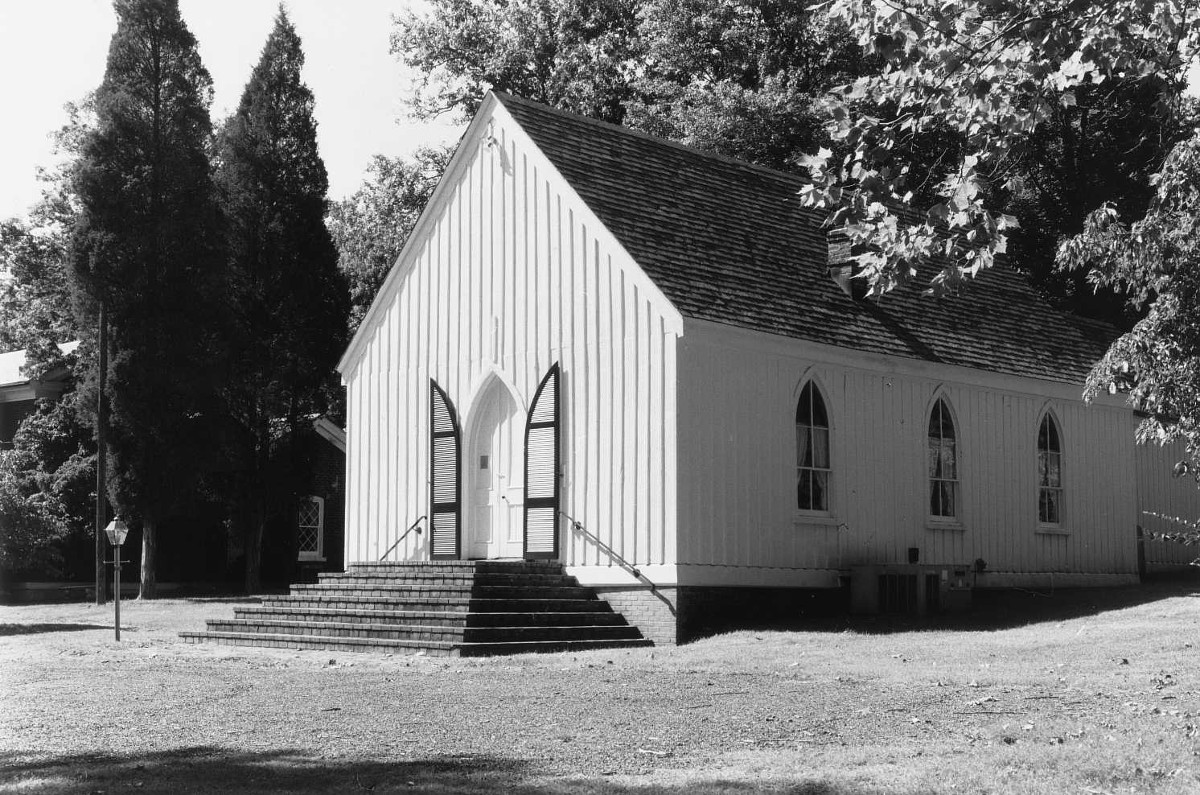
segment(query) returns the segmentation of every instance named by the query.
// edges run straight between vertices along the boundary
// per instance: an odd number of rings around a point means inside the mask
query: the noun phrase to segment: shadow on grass
[[[188,795],[211,792],[240,793],[393,793],[402,792],[489,793],[503,791],[522,793],[685,793],[778,792],[793,795],[878,795],[882,790],[857,788],[810,779],[787,781],[738,780],[727,775],[658,785],[644,779],[631,786],[608,777],[566,777],[538,768],[535,762],[482,755],[452,755],[402,761],[320,759],[300,751],[237,752],[228,749],[199,747],[135,756],[92,754],[40,757],[10,753],[0,754],[0,791],[57,795],[166,792]]]
[[[1088,617],[1111,611],[1130,608],[1178,597],[1200,598],[1200,578],[1190,575],[1155,578],[1138,585],[1103,588],[1075,588],[1034,590],[1022,589],[982,589],[974,592],[971,611],[959,614],[943,614],[926,617],[894,616],[852,617],[844,621],[842,627],[865,633],[885,633],[927,629],[974,631],[1000,630]]]
[[[49,633],[97,630],[112,630],[112,624],[58,623],[33,623],[27,624],[5,623],[0,625],[0,637]]]
[[[1086,617],[1179,597],[1200,598],[1200,574],[1193,572],[1152,577],[1140,585],[1100,588],[1063,588],[1051,590],[1003,589],[980,589],[973,592],[971,610],[960,613],[937,613],[924,616],[908,615],[850,615],[848,592],[843,591],[841,601],[825,600],[815,609],[804,609],[804,605],[791,605],[790,615],[778,605],[758,605],[757,620],[748,621],[744,610],[710,610],[703,620],[688,628],[687,641],[740,630],[769,631],[838,632],[851,631],[866,634],[886,634],[926,630],[961,631],[984,631],[1001,630]]]

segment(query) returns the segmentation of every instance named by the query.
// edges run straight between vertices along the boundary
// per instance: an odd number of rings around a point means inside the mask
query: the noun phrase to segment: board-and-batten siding
[[[1137,446],[1135,455],[1138,497],[1137,523],[1147,530],[1154,532],[1181,532],[1187,528],[1165,517],[1176,517],[1192,521],[1200,519],[1200,489],[1190,473],[1179,477],[1173,477],[1173,470],[1176,463],[1187,458],[1181,442],[1165,446],[1148,443]],[[1148,571],[1183,568],[1200,557],[1200,547],[1164,541],[1147,541],[1144,545],[1145,560]]]
[[[468,131],[428,211],[380,297],[388,303],[373,309],[365,343],[345,376],[348,399],[347,561],[378,559],[406,526],[429,511],[429,378],[434,378],[455,404],[466,450],[476,396],[493,377],[510,385],[523,422],[538,383],[556,360],[562,366],[562,508],[631,565],[673,563],[675,510],[675,353],[681,319],[499,105],[494,105],[490,122],[481,115]],[[562,521],[559,530],[561,560],[571,565],[613,565],[613,559]],[[428,535],[411,534],[388,558],[425,559]]]
[[[970,371],[853,354],[836,349],[688,321],[680,351],[679,423],[680,499],[678,556],[681,567],[732,566],[808,571],[796,584],[829,582],[817,575],[861,564],[907,563],[909,547],[918,547],[922,563],[970,563],[982,557],[990,574],[1023,573],[1129,574],[1136,570],[1132,439],[1127,408],[1085,404],[1066,387],[1047,388],[1025,379],[990,376],[971,384]],[[826,403],[831,425],[832,486],[829,515],[804,514],[796,509],[796,403],[804,380],[814,378]],[[956,421],[959,455],[960,527],[942,528],[928,519],[927,427],[934,396],[944,394]],[[1036,444],[1039,422],[1045,410],[1052,411],[1062,433],[1064,493],[1062,534],[1038,526]]]

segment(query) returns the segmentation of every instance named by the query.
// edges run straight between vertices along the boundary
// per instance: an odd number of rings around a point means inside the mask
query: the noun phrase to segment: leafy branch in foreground
[[[1156,178],[1156,190],[1144,219],[1127,224],[1113,207],[1103,207],[1089,216],[1084,233],[1061,244],[1058,257],[1064,268],[1087,268],[1094,284],[1119,287],[1136,306],[1149,306],[1146,316],[1114,343],[1089,376],[1086,397],[1104,392],[1128,391],[1131,404],[1147,414],[1138,427],[1138,441],[1163,444],[1182,441],[1189,457],[1177,467],[1177,474],[1200,469],[1200,133],[1176,146]]]
[[[1132,82],[1158,94],[1157,111],[1169,115],[1181,109],[1186,68],[1200,49],[1200,18],[1185,5],[1163,0],[1031,0],[833,0],[828,14],[848,26],[866,52],[885,62],[881,73],[862,77],[834,92],[827,100],[831,136],[850,152],[839,160],[826,148],[802,160],[813,179],[802,195],[807,205],[829,209],[832,224],[843,227],[853,243],[865,246],[860,261],[876,295],[915,276],[918,264],[937,258],[941,265],[929,288],[939,294],[994,263],[995,256],[1004,253],[1017,219],[988,206],[989,198],[1009,188],[1031,136],[1050,122],[1056,110],[1077,104],[1077,92],[1112,81]],[[919,184],[928,174],[909,156],[922,136],[940,128],[961,137],[961,149],[952,156],[934,191],[938,200],[911,223],[897,218],[903,207],[913,207]]]

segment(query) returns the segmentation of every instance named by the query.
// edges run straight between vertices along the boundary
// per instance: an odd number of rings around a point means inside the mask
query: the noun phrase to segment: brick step
[[[588,602],[593,606],[591,610],[575,612],[558,611],[510,612],[501,611],[487,612],[472,612],[468,614],[467,627],[503,626],[508,627],[533,626],[575,626],[579,625],[600,626],[629,626],[622,615],[611,610],[607,603],[599,602]]]
[[[403,598],[397,597],[388,598],[364,596],[348,596],[300,595],[288,595],[264,597],[262,603],[263,607],[308,609],[312,608],[417,611],[467,611],[471,601],[469,595],[450,597]]]
[[[370,638],[328,638],[299,635],[273,635],[237,632],[185,632],[180,635],[188,643],[213,642],[224,645],[251,646],[305,650],[360,651],[425,653],[431,656],[486,656],[510,654],[579,651],[601,649],[646,647],[653,644],[647,640],[617,640],[531,641],[507,643],[460,643],[456,644],[427,641],[416,642]]]
[[[247,633],[336,638],[371,638],[387,640],[434,641],[456,643],[463,640],[464,626],[453,627],[430,625],[365,624],[330,621],[318,622],[235,618],[231,619],[211,619],[207,621],[207,631],[218,633]]]
[[[260,605],[234,608],[234,618],[209,620],[207,632],[181,633],[186,642],[213,642],[230,645],[353,651],[387,651],[470,656],[648,646],[653,644],[589,588],[582,587],[556,562],[507,560],[361,563],[353,564],[346,573],[322,573],[315,584],[296,584],[289,595],[265,597]]]
[[[387,598],[410,597],[457,597],[468,596],[481,599],[586,599],[593,595],[593,590],[579,586],[472,585],[438,584],[414,585],[398,584],[390,581],[370,584],[329,584],[323,583],[292,586],[292,594],[298,596],[362,596]]]
[[[493,643],[462,643],[457,650],[457,655],[465,657],[509,655],[529,653],[550,653],[622,648],[636,648],[653,646],[652,641],[644,639],[628,639],[626,640],[585,640],[563,641],[536,641]]]
[[[464,630],[463,637],[464,643],[516,643],[550,641],[586,641],[641,640],[641,634],[636,628],[628,625],[582,625],[580,626],[513,626],[469,627]]]
[[[545,641],[623,640],[640,639],[640,633],[631,626],[571,626],[473,627],[469,628],[420,625],[372,624],[252,619],[217,619],[207,621],[208,632],[225,633],[257,633],[336,638],[370,638],[396,640],[497,643]]]
[[[439,583],[469,585],[474,583],[476,575],[471,572],[356,572],[352,571],[341,573],[318,573],[317,584],[372,584],[376,583],[413,584]]]
[[[213,642],[223,645],[280,648],[303,650],[326,650],[337,651],[423,653],[432,656],[457,656],[460,644],[446,642],[391,640],[371,638],[327,638],[299,635],[279,635],[242,632],[183,632],[180,637],[187,643]]]
[[[468,582],[461,584],[435,584],[409,585],[394,579],[370,583],[353,583],[339,584],[335,583],[295,584],[290,589],[293,596],[324,596],[328,595],[341,596],[389,597],[427,597],[440,595],[447,597],[468,597],[474,587]]]
[[[245,619],[308,621],[316,622],[333,621],[344,623],[413,624],[474,627],[497,626],[577,626],[582,625],[625,626],[626,622],[620,614],[609,611],[563,612],[508,612],[470,613],[463,611],[401,611],[360,609],[348,610],[321,608],[291,608],[235,607],[234,618]]]
[[[318,575],[318,585],[364,585],[385,584],[408,585],[431,585],[520,586],[580,587],[574,577],[565,574],[527,573],[444,573],[418,572],[401,574],[390,572],[368,572],[322,573]]]
[[[360,562],[351,564],[346,571],[356,573],[379,572],[403,573],[417,571],[463,572],[468,573],[562,573],[563,567],[561,563],[540,561],[500,560],[488,560],[468,561],[455,560],[451,561],[410,561]]]
[[[293,595],[266,597],[262,603],[263,607],[310,609],[314,608],[413,611],[468,611],[485,613],[506,612],[524,613],[529,612],[611,612],[611,607],[605,602],[593,599],[480,599],[467,596],[415,598],[391,598],[360,596]]]
[[[333,621],[343,623],[450,626],[459,628],[467,626],[469,613],[465,611],[400,611],[372,609],[351,609],[261,607],[235,608],[233,618],[255,620],[281,620],[314,622]]]
[[[607,602],[593,598],[566,599],[560,598],[549,599],[543,598],[472,598],[469,603],[469,608],[472,613],[523,612],[546,612],[550,613],[567,612],[612,612],[612,608]]]

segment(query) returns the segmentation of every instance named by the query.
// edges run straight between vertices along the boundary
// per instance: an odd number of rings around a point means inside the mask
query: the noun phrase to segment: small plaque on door
[[[487,470],[489,467],[489,456],[485,455],[481,455],[479,460],[480,460],[479,468],[482,470]]]

